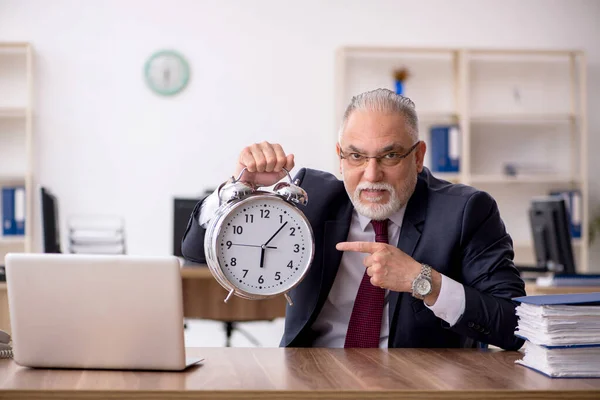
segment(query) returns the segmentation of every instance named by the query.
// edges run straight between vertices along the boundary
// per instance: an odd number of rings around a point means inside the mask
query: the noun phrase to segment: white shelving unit
[[[33,135],[32,131],[33,101],[33,58],[32,46],[28,43],[10,43],[0,42],[0,187],[11,186],[25,186],[25,235],[17,236],[3,236],[0,229],[0,264],[3,264],[4,255],[9,252],[32,252],[32,244],[33,222],[32,224],[34,190],[33,185]]]
[[[440,178],[474,186],[491,194],[498,203],[502,217],[514,242],[516,263],[526,265],[535,263],[528,213],[531,197],[546,195],[552,190],[580,190],[582,198],[582,238],[573,240],[576,265],[579,272],[589,272],[588,219],[588,199],[586,85],[586,60],[584,52],[576,51],[433,48],[363,47],[341,47],[336,56],[336,126],[340,122],[345,108],[353,95],[380,87],[394,89],[393,70],[405,66],[411,74],[404,85],[406,95],[415,102],[420,121],[421,139],[429,143],[429,131],[432,125],[458,124],[461,132],[461,164],[459,173],[433,173]],[[504,171],[506,162],[522,167],[516,176],[507,175]],[[431,165],[430,154],[426,154],[425,165]],[[333,159],[333,171],[337,170],[339,160]]]

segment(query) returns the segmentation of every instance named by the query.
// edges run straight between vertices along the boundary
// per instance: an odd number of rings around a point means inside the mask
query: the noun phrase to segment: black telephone
[[[0,359],[7,358],[12,358],[13,356],[12,348],[10,344],[11,340],[11,338],[9,334],[1,330],[0,331]]]

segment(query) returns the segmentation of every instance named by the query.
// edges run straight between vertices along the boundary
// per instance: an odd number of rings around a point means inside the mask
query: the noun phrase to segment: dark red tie
[[[385,289],[374,286],[370,283],[370,278],[365,270],[356,298],[348,327],[344,348],[378,348],[380,339],[381,325],[384,305]],[[381,221],[371,220],[376,236],[376,242],[388,243],[388,219]]]

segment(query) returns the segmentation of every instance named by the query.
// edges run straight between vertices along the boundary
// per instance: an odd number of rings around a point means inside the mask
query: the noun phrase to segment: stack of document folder
[[[519,319],[515,335],[526,339],[524,357],[516,362],[540,372],[551,377],[600,377],[600,292],[596,293],[574,294],[518,297],[513,299],[521,303],[515,310]]]

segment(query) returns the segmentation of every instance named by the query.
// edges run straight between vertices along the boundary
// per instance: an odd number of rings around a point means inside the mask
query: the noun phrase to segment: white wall
[[[280,142],[288,152],[294,152],[299,166],[328,169],[333,155],[336,124],[334,116],[334,49],[344,45],[376,45],[583,49],[588,52],[591,202],[600,211],[600,162],[595,155],[600,148],[600,40],[600,2],[592,0],[416,1],[337,1],[307,0],[300,2],[275,0],[233,1],[140,0],[66,1],[0,0],[0,41],[31,41],[35,49],[36,99],[35,109],[36,181],[51,188],[59,197],[62,223],[68,214],[97,212],[120,214],[126,218],[130,254],[162,255],[171,253],[171,211],[173,195],[195,195],[230,176],[239,150],[247,144],[264,140]],[[145,87],[142,72],[144,62],[154,51],[164,48],[178,49],[189,59],[193,75],[187,90],[175,98],[158,98]],[[592,258],[592,268],[600,269],[600,244],[596,243]]]

